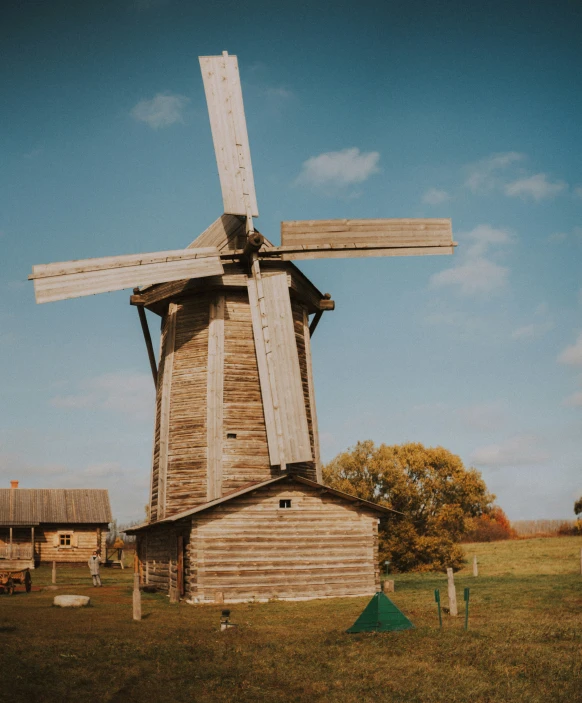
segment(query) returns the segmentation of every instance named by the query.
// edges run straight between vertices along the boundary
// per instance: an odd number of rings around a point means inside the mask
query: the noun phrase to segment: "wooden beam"
[[[176,324],[178,305],[174,303],[170,303],[167,315],[166,329],[163,356],[160,423],[158,478],[158,501],[157,520],[165,517],[167,498],[167,482],[169,451],[170,408],[173,367],[175,346]]]
[[[147,351],[155,387],[157,390],[158,371],[150,333],[147,321],[145,310],[143,306],[138,305],[137,308],[141,326]],[[138,288],[133,291],[136,292]]]
[[[222,497],[223,461],[223,438],[224,430],[223,426],[224,406],[224,339],[225,295],[219,295],[210,303],[208,349],[207,394],[207,445],[208,449],[207,462],[207,502]]]
[[[309,336],[312,336],[322,316],[324,311],[329,310],[335,310],[335,302],[331,300],[331,293],[326,293],[321,301],[320,299],[318,306],[318,310],[314,316],[309,327]]]
[[[308,391],[311,421],[311,426],[313,438],[313,459],[316,471],[316,480],[322,483],[322,473],[320,457],[320,448],[314,386],[311,349],[310,337],[309,320],[307,311],[304,307],[303,314],[303,332],[305,348],[307,372]]]
[[[283,246],[311,245],[373,244],[386,247],[402,245],[430,246],[452,244],[452,235],[451,220],[443,218],[381,218],[379,219],[352,219],[289,221],[281,223],[281,242]]]
[[[208,109],[223,199],[225,213],[248,216],[247,203],[249,203],[252,217],[257,217],[258,213],[242,94],[236,56],[215,56],[199,57]]]
[[[314,316],[309,327],[309,333],[311,337],[314,333],[316,328],[323,314],[323,310],[319,310]]]
[[[92,259],[34,266],[30,280],[34,280],[36,299],[38,303],[43,303],[106,292],[142,285],[222,274],[224,269],[218,255],[218,249],[212,248],[181,250],[96,259]]]

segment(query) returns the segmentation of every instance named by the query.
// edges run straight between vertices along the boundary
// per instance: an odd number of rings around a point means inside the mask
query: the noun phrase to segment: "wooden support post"
[[[325,310],[333,310],[335,307],[335,303],[331,299],[331,293],[324,293],[324,299],[320,301],[320,308],[313,318],[309,327],[309,332],[311,338]]]
[[[138,304],[137,308],[148,356],[155,387],[157,388],[157,380],[158,374],[157,365],[146,315],[144,307]],[[134,289],[134,293],[138,293],[139,289]]]
[[[447,568],[448,588],[448,594],[450,615],[454,617],[458,616],[456,593],[454,581],[454,577],[452,568]]]
[[[393,593],[395,590],[395,584],[394,580],[384,580],[383,585],[383,592],[386,593]]]
[[[133,600],[133,620],[140,621],[142,617],[141,608],[141,594],[139,586],[139,573],[135,572],[134,575]]]
[[[11,526],[9,529],[9,549],[10,559],[12,559],[13,555],[13,529]]]
[[[57,575],[56,562],[57,561],[53,560],[52,565],[52,584],[55,585],[57,580]]]
[[[478,564],[477,557],[478,556],[474,555],[473,566],[473,576],[476,577],[478,576]]]
[[[31,559],[33,563],[33,567],[34,566],[35,556],[35,543],[34,530],[34,526],[31,526]]]

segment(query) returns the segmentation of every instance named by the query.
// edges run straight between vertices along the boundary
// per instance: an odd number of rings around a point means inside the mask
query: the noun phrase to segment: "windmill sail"
[[[261,389],[271,465],[279,465],[312,461],[312,456],[299,359],[296,342],[293,318],[286,273],[261,278],[267,320],[262,320],[259,308],[259,292],[256,280],[249,278],[248,286]]]
[[[282,246],[279,250],[284,260],[355,257],[424,255],[429,254],[452,254],[455,246],[452,237],[451,219],[430,219],[374,219],[289,221],[281,223],[281,238]]]
[[[221,56],[199,57],[206,97],[223,199],[224,212],[228,214],[258,217],[258,213],[247,130],[238,67],[237,56],[227,56],[226,52]]]
[[[154,253],[109,257],[33,266],[33,274],[28,278],[34,281],[35,293],[37,303],[51,302],[129,288],[137,286],[184,279],[189,279],[222,274],[224,270],[216,247],[167,251]]]

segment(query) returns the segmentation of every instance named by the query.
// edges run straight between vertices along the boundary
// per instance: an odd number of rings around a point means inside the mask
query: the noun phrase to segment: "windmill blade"
[[[312,455],[303,388],[287,279],[286,273],[263,277],[259,275],[248,279],[248,289],[259,374],[271,465],[284,465],[293,463],[312,461]]]
[[[281,223],[281,236],[282,246],[274,248],[278,250],[283,260],[384,256],[398,256],[452,254],[455,246],[452,237],[451,219],[358,219],[356,220],[325,220],[289,221]],[[269,254],[275,254],[273,249]]]
[[[28,279],[34,281],[35,293],[37,303],[50,302],[156,283],[223,274],[223,268],[217,249],[213,247],[205,248],[167,251],[152,253],[90,259],[33,266],[33,272]]]
[[[224,205],[224,212],[228,214],[258,217],[258,210],[255,191],[249,145],[237,60],[237,56],[229,56],[225,51],[222,56],[199,57],[207,103]]]

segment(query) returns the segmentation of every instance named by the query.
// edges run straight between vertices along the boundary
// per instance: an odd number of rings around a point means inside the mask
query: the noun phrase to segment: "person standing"
[[[93,586],[102,586],[101,582],[99,570],[101,559],[97,551],[95,550],[90,558],[89,557],[88,564],[93,582]]]

